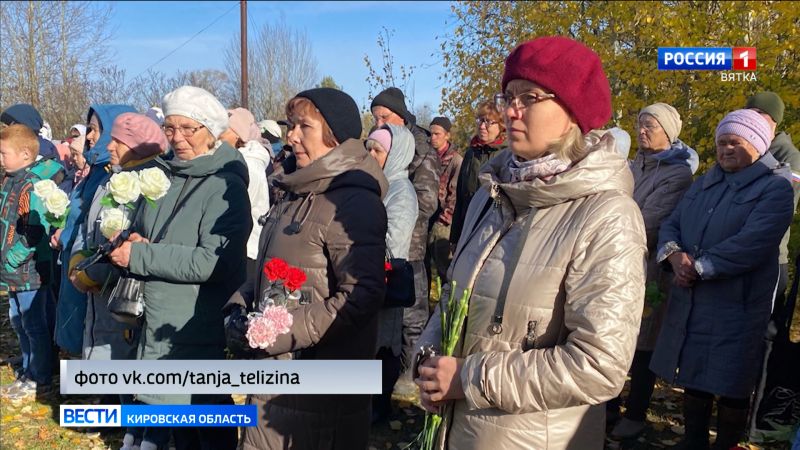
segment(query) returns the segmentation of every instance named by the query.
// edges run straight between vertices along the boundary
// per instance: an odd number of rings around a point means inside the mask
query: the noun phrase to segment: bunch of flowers
[[[264,265],[263,272],[270,283],[259,301],[256,312],[248,314],[248,328],[246,334],[249,344],[253,348],[265,349],[274,344],[279,336],[290,332],[293,321],[293,317],[286,306],[290,300],[298,300],[301,295],[299,290],[306,281],[307,276],[301,269],[291,266],[280,258],[273,258]]]
[[[457,284],[454,280],[450,285],[449,292],[445,292],[446,296],[440,303],[440,316],[442,332],[441,348],[443,356],[453,356],[457,344],[462,334],[464,323],[468,310],[470,293],[470,289],[464,290],[460,299],[453,298]],[[443,412],[438,413],[426,412],[423,429],[415,441],[420,443],[420,450],[434,450],[438,434],[443,418]]]
[[[59,189],[55,183],[51,180],[47,179],[35,183],[33,187],[34,194],[39,197],[47,210],[45,215],[45,219],[52,227],[59,228],[63,228],[68,214],[70,201],[68,196],[63,190]]]
[[[171,184],[168,178],[162,170],[154,167],[135,172],[122,172],[112,175],[106,186],[107,193],[101,200],[101,205],[105,208],[100,215],[100,231],[108,240],[116,233],[126,229],[131,224],[122,208],[135,209],[134,203],[141,197],[152,207],[156,206],[155,201],[163,197],[169,189]]]

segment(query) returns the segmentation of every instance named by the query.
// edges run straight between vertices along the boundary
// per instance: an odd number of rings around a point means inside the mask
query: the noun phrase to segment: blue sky
[[[451,27],[450,2],[263,2],[249,1],[248,5],[249,31],[253,31],[263,23],[284,19],[291,27],[306,31],[318,62],[319,76],[329,75],[362,106],[368,100],[367,70],[362,60],[366,52],[378,64],[381,57],[376,40],[382,26],[396,30],[389,44],[397,65],[416,65],[412,81],[414,102],[418,106],[428,102],[435,112],[439,109],[442,83],[439,77],[442,71],[438,36],[443,36]],[[201,2],[159,2],[127,1],[113,3],[111,22],[114,38],[109,42],[117,65],[125,68],[129,78],[135,76],[173,50],[228,10],[232,9],[214,25],[171,56],[152,68],[170,74],[176,71],[212,68],[223,70],[223,49],[239,30],[239,1]]]

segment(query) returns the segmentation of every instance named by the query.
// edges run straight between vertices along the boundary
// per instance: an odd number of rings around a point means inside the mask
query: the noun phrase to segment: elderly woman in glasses
[[[679,138],[682,122],[678,111],[669,104],[659,102],[642,108],[638,116],[638,151],[631,165],[634,181],[634,199],[641,210],[645,225],[649,253],[647,267],[647,285],[644,311],[635,354],[631,369],[631,387],[626,401],[625,415],[614,427],[611,436],[618,439],[632,438],[644,430],[646,414],[657,376],[649,370],[650,360],[666,306],[671,277],[656,261],[658,235],[661,224],[673,210],[691,184],[693,173],[697,170],[699,161],[697,153]],[[610,422],[620,417],[619,407],[620,398],[609,402],[608,414]]]
[[[450,235],[450,241],[453,246],[458,242],[464,223],[468,207],[472,198],[480,186],[478,179],[478,175],[480,167],[495,156],[499,154],[499,150],[505,146],[505,126],[501,114],[490,99],[479,104],[477,108],[476,133],[473,137],[461,163],[456,190],[456,201],[453,213]]]
[[[110,255],[112,263],[129,271],[132,276],[144,279],[145,312],[138,359],[215,360],[225,358],[225,339],[222,308],[225,302],[245,280],[246,243],[251,229],[247,168],[239,152],[218,138],[229,126],[227,111],[214,96],[201,88],[183,85],[163,98],[164,121],[163,130],[175,156],[170,161],[156,160],[167,173],[170,183],[164,196],[156,200],[156,207],[142,206],[130,228],[138,232]],[[171,429],[177,448],[218,449],[234,449],[237,442],[237,428],[180,428]],[[176,393],[172,394],[137,394],[137,400],[150,404],[233,404],[230,395],[197,395]],[[144,432],[141,450],[161,448],[169,444],[170,428],[147,428]],[[132,447],[134,442],[125,442],[126,447]]]
[[[564,37],[543,37],[522,44],[507,57],[502,84],[504,91],[495,100],[505,119],[509,146],[481,168],[481,186],[471,203],[449,273],[457,284],[451,298],[461,299],[464,290],[470,290],[467,321],[453,356],[420,357],[417,382],[425,409],[443,411],[444,421],[438,437],[440,448],[460,449],[510,448],[521,449],[602,449],[604,444],[604,404],[620,392],[634,353],[644,294],[645,231],[641,214],[631,195],[634,183],[627,163],[615,149],[613,135],[596,132],[611,116],[610,88],[598,55],[582,44]],[[441,340],[441,322],[438,308],[419,342],[439,348]]]

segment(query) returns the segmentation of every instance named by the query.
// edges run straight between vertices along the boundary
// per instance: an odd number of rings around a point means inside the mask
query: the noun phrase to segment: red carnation
[[[385,272],[387,272],[387,273],[393,270],[393,268],[391,262],[387,261],[385,261],[384,266]],[[385,275],[385,283],[388,284],[388,273],[386,277]]]
[[[270,282],[286,278],[289,271],[290,267],[287,262],[279,258],[273,258],[264,265],[264,274],[266,275]]]
[[[293,267],[289,267],[285,277],[285,286],[288,291],[292,292],[300,289],[302,285],[306,282],[307,276],[301,269]]]

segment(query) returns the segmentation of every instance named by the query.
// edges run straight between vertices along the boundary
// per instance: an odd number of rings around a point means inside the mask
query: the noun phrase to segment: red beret
[[[611,119],[611,94],[608,80],[603,70],[601,61],[597,54],[583,44],[565,37],[551,36],[538,38],[524,43],[513,50],[506,60],[502,84],[503,92],[510,80],[521,79],[533,82],[554,93],[562,104],[575,118],[583,134],[602,127]]]

